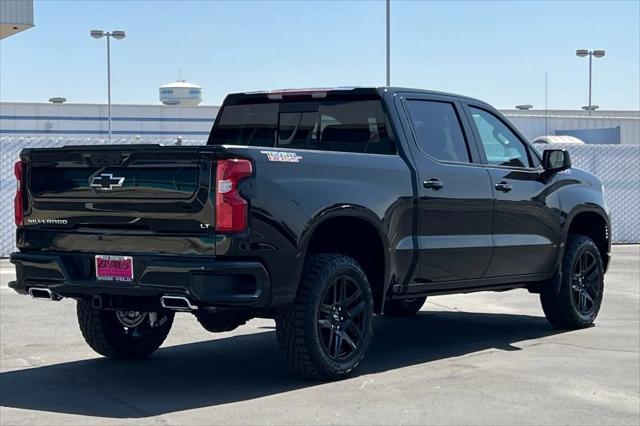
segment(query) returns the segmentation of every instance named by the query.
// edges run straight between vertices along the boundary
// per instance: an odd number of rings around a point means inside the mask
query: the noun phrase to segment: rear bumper
[[[9,287],[22,294],[27,294],[31,287],[47,288],[56,295],[63,297],[118,296],[157,299],[164,295],[173,295],[184,296],[197,305],[260,308],[266,307],[269,301],[271,283],[267,269],[258,261],[220,261],[209,258],[182,256],[134,255],[134,277],[132,282],[124,282],[99,281],[95,279],[94,255],[85,253],[49,252],[30,253],[26,252],[17,252],[10,255],[10,260],[16,267],[17,280],[9,283]]]

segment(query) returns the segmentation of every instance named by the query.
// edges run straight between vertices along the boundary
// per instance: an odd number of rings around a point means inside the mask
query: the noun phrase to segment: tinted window
[[[313,141],[318,140],[317,117],[317,112],[281,112],[279,115],[279,123],[277,137],[277,146],[292,148],[297,148],[304,149]]]
[[[519,167],[529,167],[530,165],[526,147],[520,140],[505,124],[492,114],[486,111],[477,108],[471,107],[471,113],[475,124],[479,134],[486,157],[489,164]]]
[[[215,129],[214,138],[215,144],[224,145],[274,146],[278,113],[278,104],[264,104],[238,105],[227,106],[223,108],[219,123]]]
[[[455,108],[451,103],[431,101],[409,100],[408,105],[409,113],[420,148],[423,152],[436,159],[446,161],[466,162],[470,161],[466,143]]]
[[[289,148],[384,154],[394,154],[395,150],[387,132],[386,118],[379,100],[363,100],[357,101],[293,102],[279,102],[259,104],[235,105],[224,107],[219,121],[214,131],[212,140],[214,144],[229,144],[271,147],[276,146]]]

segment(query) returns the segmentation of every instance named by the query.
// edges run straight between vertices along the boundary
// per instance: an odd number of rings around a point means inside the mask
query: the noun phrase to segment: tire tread
[[[599,306],[592,318],[587,321],[577,313],[573,307],[571,289],[571,285],[574,259],[578,253],[584,246],[588,246],[598,254],[596,260],[603,273],[602,261],[597,247],[591,238],[585,235],[569,234],[562,261],[562,276],[559,288],[552,286],[545,286],[540,293],[540,299],[544,313],[549,322],[556,328],[561,329],[578,329],[590,326],[593,322],[599,310]],[[602,300],[602,293],[598,302],[599,305]]]
[[[120,359],[138,359],[147,357],[157,350],[165,340],[171,328],[173,320],[173,313],[168,314],[166,322],[153,330],[152,334],[149,335],[135,343],[115,337],[109,327],[109,323],[105,321],[104,315],[104,311],[92,307],[90,301],[80,299],[77,303],[77,316],[80,329],[84,339],[89,346],[97,353],[109,358]]]
[[[323,283],[329,274],[337,268],[346,267],[354,269],[366,279],[366,276],[356,261],[349,257],[337,254],[318,254],[310,257],[305,263],[301,280],[295,302],[290,305],[276,320],[277,325],[276,330],[278,345],[284,352],[291,368],[304,378],[316,380],[327,379],[335,380],[345,377],[357,366],[364,356],[364,350],[349,371],[329,370],[314,357],[312,353],[314,344],[310,327],[315,327],[315,322],[306,320],[314,315],[312,301],[315,293],[323,290]],[[372,301],[372,294],[367,284],[367,297]]]

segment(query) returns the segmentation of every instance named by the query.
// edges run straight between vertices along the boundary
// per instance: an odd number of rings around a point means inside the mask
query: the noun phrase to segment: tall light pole
[[[110,32],[106,32],[102,30],[91,30],[90,34],[92,38],[99,39],[106,36],[107,42],[107,72],[108,94],[108,138],[111,139],[111,83],[110,60],[110,38],[112,37],[117,40],[121,40],[125,38],[126,35],[124,31],[117,30]]]
[[[386,0],[386,86],[390,86],[390,0]]]
[[[591,51],[586,49],[578,49],[575,54],[579,57],[584,57],[589,56],[589,91],[588,108],[586,108],[588,111],[588,115],[591,116],[593,108],[592,107],[592,57],[601,58],[605,56],[605,50],[595,50]]]

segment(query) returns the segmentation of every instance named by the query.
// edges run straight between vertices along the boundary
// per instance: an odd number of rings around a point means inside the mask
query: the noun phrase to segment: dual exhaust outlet
[[[28,289],[28,293],[32,298],[41,300],[58,301],[64,297],[54,294],[51,290],[47,288],[36,287],[32,287]]]
[[[178,311],[183,312],[188,312],[198,310],[197,306],[192,304],[186,297],[182,296],[165,295],[160,298],[160,301],[163,308],[170,310]]]
[[[171,295],[165,295],[160,298],[161,306],[165,309],[182,312],[187,312],[194,311],[198,309],[197,305],[192,304],[190,300],[183,296]],[[49,288],[41,287],[30,287],[28,293],[32,298],[40,300],[58,301],[64,298],[63,297],[52,292]],[[91,304],[95,307],[101,307],[102,303],[96,303],[95,297]]]

